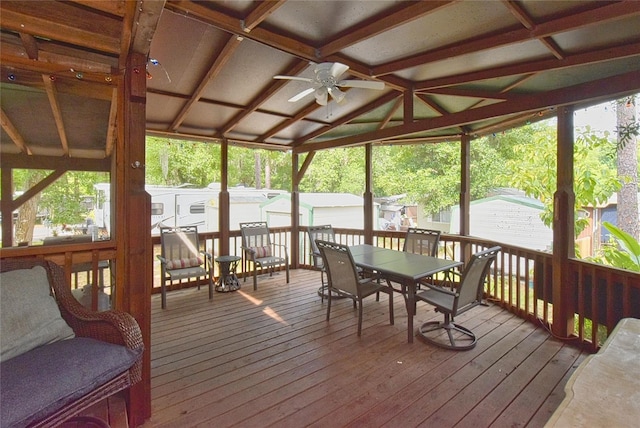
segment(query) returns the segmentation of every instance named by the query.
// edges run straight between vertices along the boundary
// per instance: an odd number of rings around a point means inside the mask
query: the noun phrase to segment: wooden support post
[[[0,170],[1,177],[0,202],[0,212],[3,220],[2,223],[2,247],[11,247],[13,244],[13,203],[13,191],[12,168],[5,167]]]
[[[299,267],[299,258],[300,254],[299,247],[299,229],[300,225],[299,218],[300,206],[299,183],[302,177],[302,175],[298,173],[299,165],[299,155],[292,152],[292,174],[291,205],[291,236],[290,261],[291,266],[295,269]]]
[[[150,340],[151,322],[152,254],[150,214],[151,198],[145,190],[145,175],[146,69],[147,58],[144,54],[133,53],[128,58],[122,83],[119,86],[121,94],[118,111],[119,125],[115,169],[117,220],[115,237],[117,242],[116,273],[116,308],[129,313],[136,319],[141,329],[145,348],[143,358],[142,381],[130,388],[127,399],[129,406],[129,425],[135,427],[140,425],[151,416],[151,390]]]
[[[374,226],[373,221],[373,208],[374,198],[372,190],[373,172],[372,173],[373,164],[372,156],[373,149],[371,143],[365,145],[365,191],[363,196],[364,200],[364,242],[367,244],[373,244],[373,230]]]
[[[221,151],[220,155],[221,159],[221,175],[220,179],[221,185],[221,190],[219,196],[219,228],[218,228],[220,235],[218,252],[219,250],[219,255],[229,255],[230,219],[230,197],[228,189],[228,143],[227,139],[223,139],[221,146]]]
[[[553,242],[553,256],[552,260],[553,274],[552,294],[553,302],[553,320],[552,329],[555,335],[562,337],[567,337],[574,332],[575,291],[568,267],[570,258],[575,256],[574,228],[575,216],[574,210],[575,198],[573,187],[573,147],[574,143],[573,126],[573,116],[574,110],[572,106],[558,108],[557,143],[557,189],[554,195]]]
[[[460,223],[459,227],[461,236],[468,236],[470,233],[470,185],[471,181],[470,172],[470,159],[471,137],[467,134],[463,134],[461,138],[461,152],[460,156],[461,162],[460,200]],[[471,255],[471,250],[468,245],[463,244],[462,249],[462,260],[465,261],[470,259]]]

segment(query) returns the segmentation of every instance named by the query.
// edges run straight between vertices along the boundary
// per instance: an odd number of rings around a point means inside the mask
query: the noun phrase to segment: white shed
[[[361,196],[345,193],[300,193],[300,225],[305,226],[329,224],[337,228],[347,228],[364,229],[364,200]],[[291,203],[289,194],[278,196],[262,204],[262,220],[266,220],[271,227],[291,226]],[[375,203],[373,216],[376,220],[378,216],[377,205]]]
[[[552,229],[544,225],[540,217],[544,207],[540,201],[524,196],[499,195],[473,201],[470,205],[470,235],[525,248],[537,250],[547,250],[551,248],[553,235]],[[450,225],[450,233],[459,233],[460,211],[458,206],[454,206],[452,210]]]

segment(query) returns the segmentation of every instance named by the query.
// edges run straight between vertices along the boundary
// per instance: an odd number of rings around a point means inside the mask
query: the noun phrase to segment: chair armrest
[[[157,255],[158,260],[162,263],[160,264],[166,265],[167,261],[166,258],[163,257],[159,255]]]
[[[77,336],[90,338],[124,346],[133,350],[144,350],[144,345],[140,328],[134,317],[127,313],[116,310],[97,312],[91,311],[80,304],[66,284],[62,268],[52,262],[46,262],[49,271],[51,284],[61,315]],[[131,370],[132,381],[135,383],[141,379],[142,371],[142,363],[140,359]]]
[[[457,291],[442,287],[430,284],[423,284],[431,290],[444,294],[452,296],[456,296],[458,295]]]
[[[212,254],[206,251],[202,250],[200,250],[200,254],[204,255],[209,261],[210,263],[212,260]]]

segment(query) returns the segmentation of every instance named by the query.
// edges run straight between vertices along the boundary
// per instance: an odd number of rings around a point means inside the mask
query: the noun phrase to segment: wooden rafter
[[[272,13],[284,4],[286,0],[271,0],[269,1],[265,1],[257,2],[255,6],[247,16],[243,20],[241,24],[244,32],[249,33],[263,21]]]
[[[286,80],[278,80],[274,79],[264,90],[260,91],[258,96],[253,100],[226,124],[221,128],[220,133],[223,135],[232,130],[243,118],[256,111],[259,107],[276,93],[280,89],[288,83]],[[308,67],[308,62],[301,60],[296,60],[294,64],[286,70],[283,74],[288,75],[296,75]]]
[[[640,55],[640,43],[629,43],[629,44],[569,55],[564,60],[560,61],[556,59],[546,59],[517,64],[498,67],[487,69],[480,71],[455,75],[439,78],[427,80],[416,83],[416,90],[427,90],[431,88],[456,85],[487,79],[506,77],[560,69],[596,63],[610,60],[616,58],[624,58]]]
[[[192,18],[200,20],[235,35],[242,35],[252,40],[267,44],[281,50],[302,58],[313,61],[317,60],[316,53],[316,49],[290,37],[282,35],[261,27],[257,27],[246,33],[243,28],[242,20],[228,15],[221,12],[212,10],[197,2],[185,0],[168,1],[165,7],[170,10],[180,13],[186,13]]]
[[[52,79],[47,75],[43,75],[42,77],[44,85],[55,122],[63,151],[63,152],[67,157],[69,154],[69,145],[60,107],[58,100],[56,87]]]
[[[387,114],[379,124],[377,129],[382,129],[386,127],[387,125],[391,120],[393,116],[398,110],[402,104],[403,103],[403,99],[399,97],[395,100],[395,102],[394,103]]]
[[[36,38],[31,35],[23,33],[19,33],[21,41],[29,59],[34,60],[38,60],[38,46]]]
[[[520,4],[512,0],[503,0],[503,3],[512,14],[529,30],[535,30],[536,25],[531,17],[520,5]],[[554,55],[558,59],[564,59],[564,54],[561,48],[557,44],[550,36],[539,37],[540,42],[546,46]]]
[[[294,147],[301,145],[310,140],[331,131],[333,129],[350,122],[356,118],[377,108],[399,97],[395,92],[388,92],[372,102],[342,117],[328,126],[319,129],[313,132],[296,139],[293,144]]]
[[[493,34],[483,37],[477,37],[437,48],[433,50],[406,57],[373,67],[373,75],[380,76],[413,67],[442,60],[455,56],[459,56],[508,45],[524,42],[533,39],[537,39],[595,24],[617,19],[635,14],[640,14],[640,9],[635,1],[624,1],[617,3],[609,3],[591,10],[580,12],[570,16],[554,19],[539,24],[531,31],[525,28]]]
[[[391,13],[387,12],[372,17],[363,22],[359,23],[355,26],[347,29],[332,40],[324,43],[320,49],[320,57],[323,58],[335,53],[345,48],[372,37],[432,13],[441,8],[449,5],[454,2],[450,0],[448,1],[428,1],[408,2],[403,4],[395,11]]]
[[[120,54],[120,42],[121,22],[119,18],[94,12],[91,23],[86,21],[86,9],[81,9],[70,3],[40,0],[36,8],[29,6],[29,2],[1,2],[0,25],[3,29],[59,41],[115,55]],[[55,21],[50,17],[58,17]]]
[[[216,55],[214,60],[206,75],[201,80],[198,86],[189,99],[178,114],[169,128],[170,130],[174,131],[181,125],[191,108],[197,103],[209,82],[217,76],[225,65],[229,60],[237,47],[241,44],[242,39],[235,36],[231,35],[225,44],[224,48]]]
[[[0,123],[3,129],[8,135],[21,152],[26,154],[31,155],[32,153],[21,134],[13,124],[3,109],[0,109]]]
[[[584,94],[590,94],[590,99],[595,100],[617,94],[622,95],[637,92],[640,88],[640,71],[634,71],[625,74],[533,95],[518,100],[499,103],[434,118],[420,120],[390,128],[332,140],[323,142],[302,145],[294,149],[295,154],[314,150],[359,145],[422,132],[446,128],[462,124],[466,124],[506,115],[530,112],[537,112],[560,105],[567,105],[572,104],[579,100],[584,101]]]
[[[319,108],[318,104],[314,101],[313,101],[295,114],[294,116],[289,119],[284,121],[278,125],[269,130],[258,138],[258,141],[264,141],[269,138],[276,134],[280,131],[288,127],[301,120],[306,119],[306,115],[307,116],[315,111]]]

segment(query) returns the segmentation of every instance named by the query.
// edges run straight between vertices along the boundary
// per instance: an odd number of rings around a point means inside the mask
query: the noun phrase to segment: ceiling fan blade
[[[328,99],[328,92],[326,87],[321,87],[315,90],[315,95],[316,101],[319,105],[323,105],[321,106],[327,105]]]
[[[311,84],[314,80],[310,78],[301,77],[295,76],[277,75],[272,77],[274,78],[272,79],[287,80],[293,80],[306,82]]]
[[[292,97],[287,101],[289,102],[295,102],[314,92],[316,90],[313,88],[309,88],[305,90]]]
[[[346,65],[338,62],[335,62],[331,67],[331,74],[336,80],[344,73],[350,68]]]
[[[381,90],[385,88],[384,82],[377,81],[355,80],[342,80],[344,81],[337,82],[336,85],[342,87],[348,87],[361,88]]]
[[[342,103],[345,99],[346,94],[339,89],[335,86],[328,88],[328,91],[331,96],[338,104]]]

